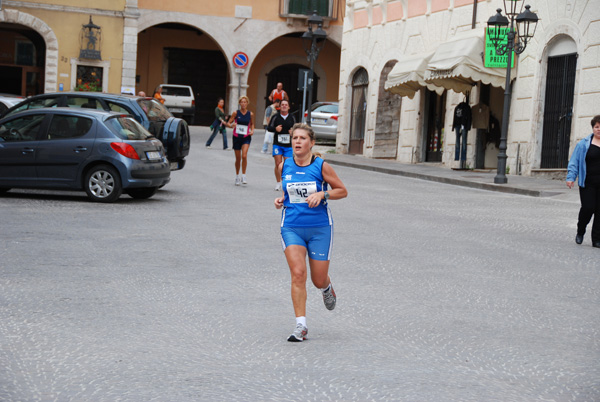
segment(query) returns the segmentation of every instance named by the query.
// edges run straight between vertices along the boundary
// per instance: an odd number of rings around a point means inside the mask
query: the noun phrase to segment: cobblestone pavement
[[[331,202],[336,228],[331,274],[338,297],[336,310],[327,312],[317,289],[309,289],[308,312],[309,339],[300,344],[285,342],[295,323],[289,293],[289,275],[280,245],[278,227],[280,212],[273,208],[272,158],[259,152],[262,139],[258,134],[250,150],[247,186],[234,187],[233,152],[221,150],[218,137],[211,150],[204,147],[208,129],[195,127],[189,164],[181,172],[173,172],[171,183],[150,200],[140,201],[124,197],[114,205],[88,203],[84,193],[11,192],[0,198],[0,401],[600,401],[600,250],[591,247],[589,236],[580,247],[574,241],[578,202],[491,192],[338,166],[334,168],[350,190],[348,199]]]

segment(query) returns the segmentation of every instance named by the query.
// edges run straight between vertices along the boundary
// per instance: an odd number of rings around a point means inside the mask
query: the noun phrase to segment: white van
[[[194,124],[195,106],[195,99],[192,87],[185,85],[165,84],[161,84],[162,92],[162,96],[165,100],[164,105],[174,116],[184,118],[189,125]]]

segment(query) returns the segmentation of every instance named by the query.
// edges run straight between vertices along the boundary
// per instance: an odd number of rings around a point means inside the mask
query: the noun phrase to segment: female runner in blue
[[[298,123],[291,128],[293,153],[293,157],[283,161],[279,167],[282,179],[283,196],[275,199],[274,204],[277,209],[283,208],[281,223],[281,241],[291,274],[291,295],[296,318],[296,326],[294,332],[288,337],[288,341],[299,342],[305,340],[307,335],[306,312],[307,293],[306,289],[307,273],[306,257],[308,252],[311,278],[313,284],[322,291],[324,303],[328,310],[334,310],[336,303],[336,296],[328,273],[333,239],[333,222],[327,201],[345,198],[349,193],[331,166],[318,156],[311,152],[316,141],[312,128],[306,124]]]

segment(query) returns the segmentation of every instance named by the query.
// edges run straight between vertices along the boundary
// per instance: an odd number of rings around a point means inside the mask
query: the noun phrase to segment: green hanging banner
[[[498,55],[494,46],[494,44],[490,36],[490,32],[496,28],[487,28],[486,31],[485,45],[484,60],[484,66],[490,68],[506,68],[507,66],[508,54],[502,55]],[[507,46],[508,42],[508,35],[507,35],[509,28],[508,27],[504,28],[499,28],[503,39],[499,43],[500,45]],[[511,68],[514,68],[515,58],[515,54],[513,50],[511,64]]]

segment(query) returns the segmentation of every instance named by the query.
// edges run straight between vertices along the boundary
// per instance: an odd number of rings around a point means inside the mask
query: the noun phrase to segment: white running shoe
[[[329,289],[325,291],[322,292],[324,303],[326,307],[328,310],[332,310],[335,308],[336,304],[336,295],[334,290],[331,284],[330,283]]]
[[[238,186],[241,184],[241,179],[239,175],[237,177],[236,175],[235,181],[235,185]]]
[[[241,183],[245,185],[247,184],[247,180],[246,175],[242,175]]]
[[[290,342],[301,342],[306,339],[307,333],[308,332],[307,327],[304,326],[300,323],[298,323],[293,333],[289,336],[287,340]]]

